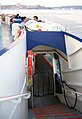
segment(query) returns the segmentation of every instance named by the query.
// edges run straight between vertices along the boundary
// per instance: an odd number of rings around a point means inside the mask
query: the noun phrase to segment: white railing
[[[11,100],[23,97],[25,99],[29,99],[31,94],[32,93],[28,92],[26,93],[17,95],[6,97],[0,98],[0,102],[8,101]]]

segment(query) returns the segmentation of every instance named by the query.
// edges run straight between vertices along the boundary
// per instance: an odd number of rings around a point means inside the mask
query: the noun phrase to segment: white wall
[[[71,36],[65,36],[65,40],[67,53],[69,65],[70,70],[71,69],[81,69],[82,67],[82,42],[79,42],[79,41],[75,39],[70,37]]]
[[[26,90],[26,85],[23,91],[22,89],[25,78],[25,63],[26,47],[26,36],[24,36],[26,35],[22,36],[16,41],[8,47],[10,49],[2,55],[0,57],[0,98],[8,96],[10,96],[23,93],[24,92],[25,94]],[[12,102],[14,101],[10,101],[2,102],[0,104],[0,119],[23,119],[27,119],[28,109],[28,101],[23,99],[22,97],[21,100],[19,104],[17,106],[15,111],[11,117],[12,118],[9,118],[9,116],[12,112],[12,111],[16,105],[16,104]]]

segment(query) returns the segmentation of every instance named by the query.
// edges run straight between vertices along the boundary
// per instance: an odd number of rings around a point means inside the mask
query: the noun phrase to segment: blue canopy
[[[29,31],[28,30],[26,34],[27,46],[27,51],[30,50],[31,50],[35,47],[41,45],[43,45],[58,49],[59,50],[66,54],[66,50],[65,41],[64,33],[60,31],[56,32],[57,31],[53,32],[55,31],[44,31],[40,32],[36,31],[35,32]]]

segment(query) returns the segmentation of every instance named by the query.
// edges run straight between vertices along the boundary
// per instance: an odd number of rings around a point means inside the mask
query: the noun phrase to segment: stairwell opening
[[[32,94],[33,92],[32,97],[33,95],[32,100],[33,107],[44,106],[53,104],[58,103],[60,102],[56,96],[54,96],[54,77],[53,70],[52,61],[48,61],[50,56],[52,55],[46,54],[48,55],[44,54],[37,54],[35,57],[35,72],[33,76],[33,90]],[[52,59],[51,57],[50,59]]]
[[[53,73],[53,69],[49,62],[47,60],[44,54],[38,54],[35,58],[35,75],[33,77],[33,92],[34,96],[40,97],[43,96],[47,95],[54,94],[54,88]]]

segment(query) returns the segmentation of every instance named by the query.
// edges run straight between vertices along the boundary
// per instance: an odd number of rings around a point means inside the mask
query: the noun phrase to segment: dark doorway
[[[46,59],[45,54],[39,54],[35,56],[35,74],[33,76],[33,83],[32,90],[33,88],[32,93],[32,95],[30,99],[30,105],[33,105],[31,106],[32,108],[35,107],[44,106],[54,104],[60,103],[59,98],[58,100],[57,96],[54,96],[54,80],[53,67],[50,59],[49,58],[48,56],[49,61]],[[49,62],[50,60],[50,64]]]
[[[47,71],[37,71],[33,77],[33,95],[36,96],[41,97],[39,96],[49,95],[54,93],[54,89],[53,76],[53,72],[49,70],[45,70]]]

